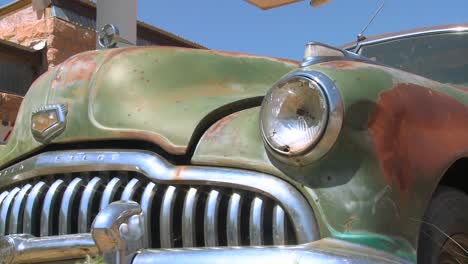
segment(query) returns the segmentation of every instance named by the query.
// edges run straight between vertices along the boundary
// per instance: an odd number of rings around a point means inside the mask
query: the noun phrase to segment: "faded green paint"
[[[412,168],[412,179],[403,185],[389,176],[382,151],[379,147],[382,143],[370,126],[377,109],[392,111],[384,104],[380,105],[386,92],[410,85],[421,87],[432,96],[432,91],[450,96],[454,104],[461,102],[466,105],[468,99],[467,92],[400,71],[380,66],[354,62],[329,62],[308,67],[328,75],[339,89],[344,103],[345,119],[339,138],[331,150],[320,160],[302,167],[283,164],[267,154],[259,132],[258,107],[244,110],[222,118],[205,132],[198,144],[192,159],[193,164],[233,167],[259,171],[278,176],[290,182],[303,192],[316,212],[322,237],[333,237],[374,247],[414,261],[421,219],[429,199],[448,160],[436,169],[427,171],[424,167]],[[30,131],[31,113],[44,104],[66,104],[69,110],[66,131],[51,143],[83,142],[118,139],[122,140],[139,139],[153,142],[169,153],[184,155],[197,126],[211,112],[232,102],[264,95],[275,81],[294,68],[294,63],[268,58],[197,50],[162,48],[139,48],[87,52],[71,58],[36,81],[24,99],[12,137],[6,146],[0,146],[0,167],[44,146],[34,140]],[[468,144],[466,151],[462,149],[448,158],[455,158],[468,153]],[[425,126],[419,132],[423,135]]]
[[[192,160],[196,164],[235,167],[266,172],[289,180],[298,186],[298,182],[303,183],[299,188],[307,195],[317,215],[322,236],[329,236],[370,246],[387,251],[415,262],[417,242],[421,220],[432,192],[436,186],[442,171],[433,171],[431,175],[417,175],[409,190],[401,190],[395,182],[389,182],[385,180],[383,169],[379,164],[379,157],[376,152],[375,141],[371,136],[368,126],[370,117],[378,106],[379,95],[383,92],[391,90],[399,84],[411,83],[452,96],[463,102],[468,102],[468,97],[465,91],[445,85],[404,72],[379,66],[360,63],[322,63],[308,68],[324,73],[332,79],[340,91],[344,103],[345,119],[339,138],[329,153],[319,161],[303,167],[282,164],[267,153],[259,132],[259,108],[248,109],[221,120],[201,138]],[[452,161],[457,159],[455,152]]]
[[[244,99],[263,95],[276,80],[295,67],[293,63],[272,58],[190,49],[156,47],[146,48],[139,47],[135,48],[86,52],[71,58],[46,74],[33,84],[24,101],[13,136],[6,146],[0,146],[0,164],[4,164],[41,147],[32,137],[30,130],[30,120],[32,111],[45,104],[64,104],[68,105],[67,127],[63,134],[52,141],[52,143],[83,142],[83,141],[139,139],[150,141],[159,145],[168,152],[174,154],[184,154],[194,131],[199,122],[212,111],[227,104]]]

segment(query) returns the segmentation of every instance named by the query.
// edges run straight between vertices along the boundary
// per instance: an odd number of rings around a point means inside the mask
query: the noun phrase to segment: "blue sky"
[[[317,8],[310,7],[308,0],[275,9],[264,11],[248,4],[242,0],[201,0],[197,1],[177,0],[138,0],[138,15],[141,20],[162,28],[213,49],[218,49],[298,59],[302,59],[304,43],[314,40],[334,45],[340,45],[354,40],[356,35],[364,26],[380,3],[378,0],[333,0],[327,5]],[[386,0],[384,9],[369,28],[366,35],[373,35],[413,28],[420,27],[453,23],[468,23],[468,0]]]
[[[303,47],[306,42],[314,40],[333,45],[340,45],[354,40],[356,35],[365,25],[374,11],[378,6],[381,0],[333,0],[327,5],[317,8],[310,8],[308,0],[271,10],[263,11],[241,0],[138,0],[137,10],[139,19],[143,21],[164,29],[213,49],[250,53],[295,59],[301,59],[303,52]],[[420,27],[456,23],[468,23],[468,0],[386,0],[384,9],[369,28],[366,35],[373,35]],[[0,0],[0,6],[11,1],[6,0]]]

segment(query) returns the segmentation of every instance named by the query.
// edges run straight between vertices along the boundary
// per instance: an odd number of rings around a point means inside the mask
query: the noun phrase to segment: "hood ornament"
[[[41,107],[37,110],[32,113],[31,124],[31,130],[34,137],[38,142],[46,143],[50,141],[59,135],[65,130],[66,124],[67,106],[63,104],[56,104],[52,105],[46,105]]]

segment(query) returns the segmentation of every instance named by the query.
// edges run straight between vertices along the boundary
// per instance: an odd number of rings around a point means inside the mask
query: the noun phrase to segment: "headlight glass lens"
[[[261,114],[261,129],[265,140],[270,147],[281,154],[289,156],[303,154],[315,146],[320,139],[327,125],[328,115],[328,106],[327,99],[321,87],[315,82],[307,77],[299,76],[295,76],[286,80],[281,81],[274,86],[265,97],[262,105]]]

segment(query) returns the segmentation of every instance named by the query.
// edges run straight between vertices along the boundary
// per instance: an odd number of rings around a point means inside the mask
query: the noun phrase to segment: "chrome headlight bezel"
[[[273,85],[262,103],[260,114],[260,131],[267,151],[280,161],[288,164],[299,165],[305,165],[320,159],[330,150],[335,143],[341,130],[343,121],[344,111],[343,103],[340,92],[330,78],[323,73],[311,70],[300,70],[286,75]],[[309,147],[298,153],[288,153],[277,148],[270,142],[264,129],[264,121],[263,113],[270,110],[266,108],[265,101],[273,89],[295,78],[303,78],[315,84],[320,89],[326,103],[328,113],[325,124],[316,138],[307,143]]]

